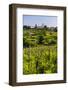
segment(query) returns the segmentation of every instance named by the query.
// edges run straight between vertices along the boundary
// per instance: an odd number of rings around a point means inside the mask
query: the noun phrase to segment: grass
[[[28,29],[30,30],[24,30],[24,35],[23,33],[24,39],[23,44],[24,46],[23,51],[24,49],[23,60],[23,73],[24,75],[33,74],[44,74],[57,73],[57,32],[51,31],[53,32],[44,30]],[[33,35],[30,35],[31,34]]]
[[[57,49],[56,46],[38,46],[40,47],[35,47],[31,48],[33,47],[29,48],[24,48],[24,58],[23,56],[24,60],[23,62],[24,66],[23,64],[24,68],[23,66],[24,70],[23,68],[24,71],[22,72],[26,75],[27,74],[38,74],[42,73],[40,74],[45,73],[45,74],[48,73],[57,73],[57,51],[56,53]]]

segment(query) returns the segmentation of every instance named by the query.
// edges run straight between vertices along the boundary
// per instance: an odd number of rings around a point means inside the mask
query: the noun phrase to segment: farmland
[[[42,29],[38,28],[30,28],[28,29],[24,29],[23,32],[23,52],[24,50],[23,59],[23,73],[24,75],[33,74],[44,74],[57,73],[57,31],[55,27],[54,30],[52,30],[49,28],[40,28]]]

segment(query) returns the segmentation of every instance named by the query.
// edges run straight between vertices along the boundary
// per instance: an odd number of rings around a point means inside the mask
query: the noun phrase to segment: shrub
[[[24,36],[23,41],[23,46],[25,47],[29,47],[30,43],[30,40],[25,38]]]
[[[50,44],[48,45],[56,44],[56,40],[52,39],[51,39],[48,44]]]
[[[44,36],[43,35],[39,35],[37,38],[37,43],[40,44],[44,44]]]

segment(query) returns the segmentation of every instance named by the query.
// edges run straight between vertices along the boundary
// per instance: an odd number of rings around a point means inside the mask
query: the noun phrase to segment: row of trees
[[[38,27],[36,23],[34,27],[33,27],[26,25],[23,26],[23,29],[27,30],[30,29],[40,29],[51,30],[57,32],[57,27],[48,27],[45,25],[39,26]]]

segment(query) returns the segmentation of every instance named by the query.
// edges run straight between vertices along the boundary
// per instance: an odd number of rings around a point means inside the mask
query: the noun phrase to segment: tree
[[[25,25],[24,24],[23,29],[30,29],[32,27]]]
[[[27,29],[27,25],[25,25],[24,24],[23,29]]]
[[[44,27],[45,28],[47,28],[46,24]]]
[[[32,27],[28,26],[27,29],[30,29]]]
[[[55,26],[54,31],[57,32],[57,27],[56,28]]]
[[[44,42],[44,36],[43,35],[39,35],[37,41],[38,39],[38,44],[43,44]]]

